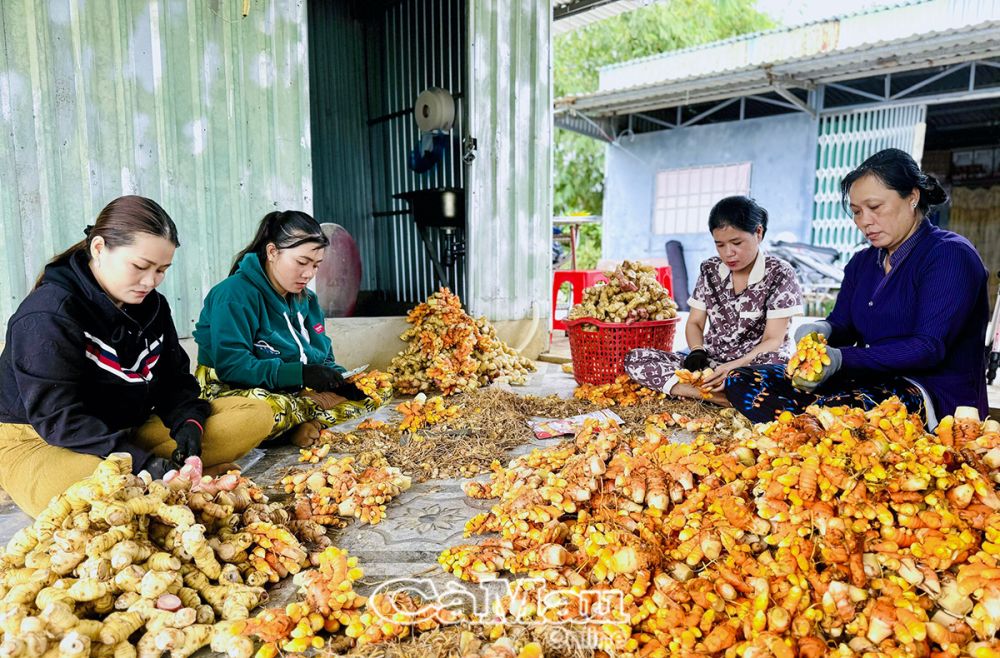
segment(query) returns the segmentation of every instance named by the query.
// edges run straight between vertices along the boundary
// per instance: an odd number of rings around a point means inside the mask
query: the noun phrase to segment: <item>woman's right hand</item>
[[[806,335],[814,332],[822,335],[828,340],[832,332],[832,325],[826,321],[818,321],[816,322],[803,324],[796,329],[794,333],[794,340],[796,344]]]
[[[329,392],[344,386],[346,382],[340,372],[331,367],[320,365],[313,365],[307,364],[302,366],[302,377],[304,386],[320,392]]]

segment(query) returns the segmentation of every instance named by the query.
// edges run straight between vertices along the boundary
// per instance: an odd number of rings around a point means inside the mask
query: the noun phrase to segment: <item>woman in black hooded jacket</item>
[[[24,511],[34,516],[71,484],[91,473],[102,458],[114,452],[130,452],[135,473],[143,469],[158,477],[189,455],[200,455],[206,467],[224,467],[254,447],[269,434],[274,418],[264,401],[229,398],[211,403],[199,399],[199,385],[191,373],[188,357],[180,345],[166,299],[157,290],[179,244],[175,223],[155,201],[137,196],[123,196],[109,203],[85,232],[86,238],[52,260],[8,324],[5,347],[0,358],[0,485]]]

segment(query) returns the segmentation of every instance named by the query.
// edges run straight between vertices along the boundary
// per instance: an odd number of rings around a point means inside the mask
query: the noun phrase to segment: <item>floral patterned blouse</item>
[[[803,313],[801,289],[792,266],[782,259],[767,255],[761,249],[749,275],[746,289],[737,295],[734,291],[731,270],[717,257],[709,258],[701,264],[699,277],[688,303],[691,308],[707,311],[708,325],[704,335],[704,346],[715,362],[724,363],[743,357],[762,341],[767,320],[774,318],[789,318]],[[786,332],[785,340],[777,356],[783,361],[791,356],[791,346]]]

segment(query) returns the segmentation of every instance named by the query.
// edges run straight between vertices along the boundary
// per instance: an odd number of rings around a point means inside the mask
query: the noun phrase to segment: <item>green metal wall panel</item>
[[[840,251],[842,260],[846,263],[854,253],[867,244],[863,234],[841,204],[840,181],[867,158],[884,149],[892,147],[904,150],[913,156],[919,163],[922,156],[926,117],[926,105],[916,104],[887,107],[875,107],[821,116],[818,125],[816,176],[812,228],[812,242],[817,245],[836,248]]]
[[[469,132],[478,142],[477,156],[467,171],[469,202],[468,308],[497,321],[550,316],[551,254],[551,78],[550,55],[551,10],[549,0],[470,0]]]
[[[170,301],[180,335],[190,334],[207,290],[226,275],[234,253],[248,241],[259,218],[273,209],[297,208],[312,212],[308,56],[305,0],[273,0],[252,3],[249,17],[242,18],[237,0],[47,0],[4,0],[0,5],[0,133],[0,214],[0,317],[4,325],[49,257],[77,240],[105,203],[122,194],[135,193],[157,199],[178,223],[182,245],[161,290]]]

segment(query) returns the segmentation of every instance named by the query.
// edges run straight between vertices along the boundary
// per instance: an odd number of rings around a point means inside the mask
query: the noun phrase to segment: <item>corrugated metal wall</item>
[[[465,127],[463,91],[466,78],[465,0],[403,0],[396,2],[311,2],[309,10],[312,76],[313,144],[317,215],[345,226],[359,243],[364,265],[363,289],[380,291],[386,302],[417,304],[437,288],[437,279],[405,201],[394,199],[393,194],[422,189],[463,186],[461,139]],[[408,153],[418,146],[420,135],[411,110],[419,93],[432,85],[449,90],[456,98],[457,115],[444,162],[422,175],[408,169]],[[465,294],[465,266],[461,261],[448,273],[456,293]],[[428,233],[435,252],[440,254],[441,234],[433,228]]]
[[[469,132],[478,142],[477,156],[467,171],[469,202],[469,253],[467,306],[475,313],[497,320],[516,320],[531,317],[536,312],[541,319],[550,316],[551,256],[551,83],[550,50],[551,10],[548,0],[469,0],[470,34]]]
[[[356,16],[351,2],[310,1],[308,5],[311,82],[310,88],[313,166],[315,196],[314,209],[318,220],[337,223],[345,227],[358,244],[364,266],[362,290],[375,290],[378,253],[371,214],[372,208],[371,163],[367,124],[369,116],[366,53],[366,27]]]
[[[4,325],[49,257],[76,241],[106,202],[126,192],[146,195],[159,201],[179,225],[182,246],[161,290],[171,302],[179,333],[189,335],[209,287],[224,277],[234,253],[250,239],[257,220],[273,208],[312,209],[306,16],[305,0],[273,0],[252,3],[248,19],[240,16],[241,3],[233,0],[107,0],[98,3],[75,0],[4,0],[0,5],[0,129],[4,140],[0,153],[0,311]]]
[[[405,201],[392,198],[396,193],[426,189],[464,186],[464,174],[461,156],[461,137],[465,132],[465,56],[467,44],[464,14],[465,0],[406,0],[392,5],[371,23],[368,41],[370,134],[373,170],[373,226],[377,252],[378,289],[390,292],[395,302],[418,303],[439,287],[433,267]],[[408,153],[418,146],[420,134],[412,112],[417,96],[425,89],[432,86],[444,88],[456,98],[456,118],[444,160],[425,174],[414,173],[408,166]],[[466,294],[465,263],[462,259],[447,272],[453,291],[464,298]],[[428,234],[433,249],[440,255],[442,239],[438,229],[429,229]]]

